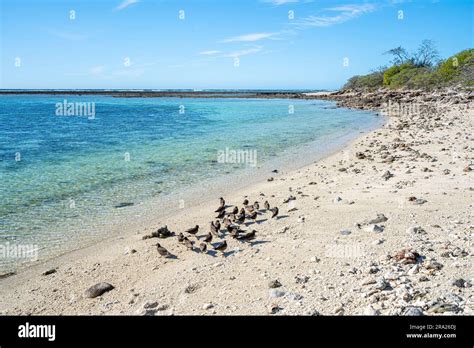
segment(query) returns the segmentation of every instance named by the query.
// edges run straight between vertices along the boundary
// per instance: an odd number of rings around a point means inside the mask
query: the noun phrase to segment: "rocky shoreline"
[[[311,165],[288,173],[269,173],[269,180],[233,193],[224,199],[231,204],[240,205],[244,199],[264,205],[265,200],[280,208],[278,219],[271,219],[265,212],[260,221],[247,226],[258,231],[251,243],[228,238],[228,254],[223,256],[190,250],[172,237],[159,240],[160,244],[177,258],[159,257],[155,238],[142,238],[164,224],[177,233],[199,223],[206,235],[210,214],[214,214],[217,202],[205,202],[140,231],[124,231],[124,236],[51,261],[0,281],[0,314],[111,314],[168,315],[192,314],[246,315],[472,315],[474,311],[472,245],[474,226],[472,219],[474,189],[473,184],[473,93],[448,91],[435,93],[382,91],[371,93],[347,91],[303,96],[307,98],[336,100],[339,106],[364,109],[376,109],[389,117],[384,127],[361,137],[343,150]]]

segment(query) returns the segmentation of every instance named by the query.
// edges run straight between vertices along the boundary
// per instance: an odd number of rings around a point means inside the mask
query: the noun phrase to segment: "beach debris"
[[[408,198],[408,201],[414,203],[412,204],[421,205],[427,202],[428,201],[422,198],[419,198],[412,196]]]
[[[270,286],[268,287],[272,289],[274,288],[278,288],[282,286],[282,284],[277,280],[272,280],[273,281],[270,281],[268,286]]]
[[[134,204],[133,202],[122,202],[117,204],[113,207],[116,208],[121,208],[131,206],[135,205]]]
[[[366,155],[364,153],[360,152],[356,152],[356,158],[359,159],[365,159],[366,157]]]
[[[347,229],[344,229],[340,231],[340,234],[343,235],[347,235],[351,234],[351,231]]]
[[[266,180],[269,182],[275,181],[274,180],[274,178],[272,177],[270,177]]]
[[[104,282],[100,282],[92,286],[85,291],[85,296],[89,298],[95,298],[100,296],[105,293],[114,289],[114,286],[108,283]]]
[[[418,261],[421,257],[421,255],[416,252],[409,249],[402,249],[401,251],[397,252],[394,256],[395,260],[400,262],[403,264],[414,264],[418,262]]]
[[[47,270],[41,274],[43,275],[44,276],[45,276],[56,273],[58,271],[54,268],[52,269]]]
[[[463,172],[471,172],[472,170],[472,169],[469,165],[467,166],[463,169]]]
[[[195,292],[199,289],[199,285],[197,284],[191,284],[185,287],[184,291],[186,294],[191,294]]]
[[[296,197],[295,197],[291,195],[289,197],[283,200],[283,203],[289,203],[291,201],[296,200]]]

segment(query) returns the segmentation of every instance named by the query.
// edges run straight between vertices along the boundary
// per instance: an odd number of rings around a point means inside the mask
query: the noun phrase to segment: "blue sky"
[[[351,75],[368,73],[373,68],[388,63],[389,57],[381,53],[400,44],[413,51],[423,39],[433,39],[444,58],[466,48],[473,48],[473,6],[471,0],[380,0],[376,1],[296,0],[9,0],[1,0],[1,82],[0,88],[274,88],[332,89],[340,87]],[[343,66],[344,58],[348,58],[348,66]]]

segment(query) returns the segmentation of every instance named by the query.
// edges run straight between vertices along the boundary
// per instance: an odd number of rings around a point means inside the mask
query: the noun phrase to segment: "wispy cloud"
[[[277,34],[278,33],[267,32],[264,32],[260,33],[254,33],[243,35],[233,37],[225,39],[220,41],[221,43],[240,42],[253,42],[265,39],[274,38]]]
[[[319,16],[310,16],[306,17],[301,20],[295,22],[295,25],[299,27],[327,27],[338,24],[343,23],[361,16],[368,13],[375,11],[378,7],[374,4],[365,3],[367,4],[357,4],[343,5],[335,7],[327,8],[323,11],[331,13]]]
[[[209,51],[205,51],[199,52],[199,55],[204,55],[211,56],[219,54],[222,51],[214,50],[207,50]]]
[[[115,8],[116,11],[120,11],[127,8],[128,7],[134,4],[139,2],[139,0],[125,0]]]
[[[257,46],[250,48],[236,51],[228,53],[221,55],[221,57],[225,57],[236,58],[243,56],[254,54],[262,51],[263,47],[261,46]]]
[[[300,1],[298,0],[261,0],[261,2],[266,3],[272,4],[273,5],[278,6],[291,3],[297,3]]]
[[[51,30],[50,33],[51,34],[59,38],[72,41],[79,41],[87,39],[87,35],[72,33],[63,31]]]

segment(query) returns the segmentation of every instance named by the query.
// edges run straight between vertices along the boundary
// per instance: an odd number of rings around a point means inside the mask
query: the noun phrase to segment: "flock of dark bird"
[[[260,205],[257,201],[252,204],[246,199],[243,202],[243,207],[240,209],[235,205],[231,213],[226,211],[227,206],[225,201],[221,196],[219,207],[214,211],[217,213],[216,220],[210,222],[210,231],[200,240],[198,233],[200,229],[199,224],[185,231],[187,236],[183,233],[179,233],[177,237],[179,243],[183,244],[188,250],[195,251],[195,242],[189,238],[194,237],[199,244],[198,249],[203,253],[207,253],[209,245],[215,250],[221,252],[223,256],[227,246],[227,242],[225,239],[226,234],[235,239],[243,242],[255,240],[257,231],[253,229],[247,232],[240,227],[251,222],[256,223],[258,215],[264,212],[271,212],[271,218],[276,218],[279,213],[278,207],[271,208],[267,200],[264,203],[264,210],[260,209]],[[176,235],[165,226],[160,228],[149,236],[145,236],[144,239],[155,237],[162,238],[166,238]],[[158,253],[163,257],[174,257],[174,255],[158,243],[156,245]],[[211,244],[214,237],[224,240],[214,244]]]

